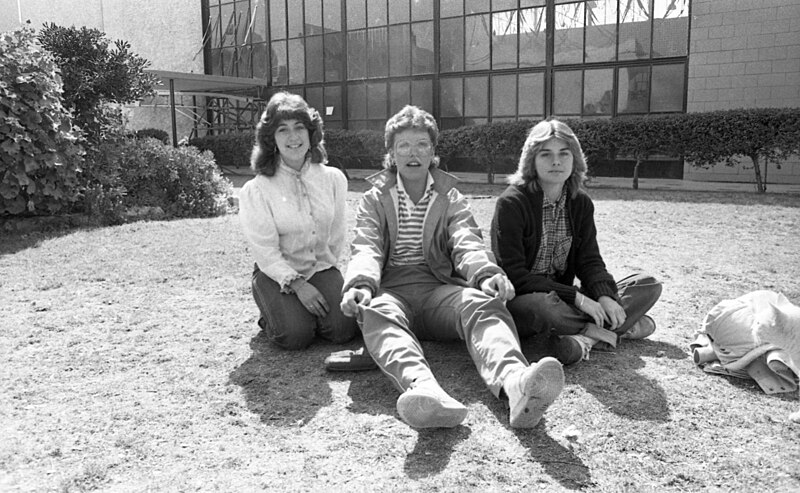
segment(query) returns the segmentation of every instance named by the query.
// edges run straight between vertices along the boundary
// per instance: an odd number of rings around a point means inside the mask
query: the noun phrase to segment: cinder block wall
[[[692,0],[692,14],[687,102],[688,112],[696,112],[742,108],[777,107],[800,107],[800,3],[796,0]],[[752,182],[754,178],[751,161],[744,157],[740,166],[732,167],[721,165],[705,170],[685,165],[684,178],[694,180]],[[767,177],[769,183],[800,183],[800,161],[796,158],[782,164],[780,169],[770,165]]]

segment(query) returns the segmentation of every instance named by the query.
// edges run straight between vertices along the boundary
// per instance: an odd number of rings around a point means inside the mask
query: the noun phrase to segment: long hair
[[[308,131],[310,146],[307,157],[312,163],[327,163],[327,154],[324,147],[324,137],[323,122],[318,112],[312,108],[308,104],[301,96],[285,92],[278,92],[271,97],[255,129],[255,141],[251,156],[251,167],[256,174],[262,174],[266,176],[273,176],[276,170],[279,154],[274,136],[279,125],[286,120],[296,120],[302,122]]]
[[[398,133],[408,129],[423,130],[427,132],[431,141],[433,149],[433,155],[431,163],[431,167],[437,167],[439,163],[439,157],[435,155],[435,150],[438,140],[439,132],[437,124],[433,116],[426,111],[412,105],[407,105],[388,120],[385,126],[385,147],[387,151],[384,157],[383,163],[383,167],[387,169],[397,168],[391,153],[395,142],[395,138]]]
[[[579,190],[583,188],[587,170],[586,160],[579,141],[577,137],[567,124],[555,119],[541,121],[530,130],[523,146],[518,166],[516,172],[507,179],[509,184],[521,186],[531,186],[536,192],[541,189],[537,179],[535,164],[535,158],[545,143],[554,138],[559,139],[566,143],[573,156],[573,170],[566,183],[571,196],[575,197]]]

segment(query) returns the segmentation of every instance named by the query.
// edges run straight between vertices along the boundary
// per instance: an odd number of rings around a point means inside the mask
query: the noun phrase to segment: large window
[[[257,78],[267,85],[303,94],[319,109],[330,127],[374,128],[405,104],[418,104],[433,112],[444,128],[494,121],[544,117],[548,115],[593,117],[685,111],[690,0],[203,0],[205,61],[207,74]]]

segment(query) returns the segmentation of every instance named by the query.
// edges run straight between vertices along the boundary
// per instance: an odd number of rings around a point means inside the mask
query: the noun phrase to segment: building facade
[[[10,29],[29,19],[35,29],[44,22],[83,25],[104,30],[111,39],[125,39],[158,70],[248,78],[271,91],[285,89],[301,94],[323,113],[328,128],[380,128],[388,117],[405,104],[416,104],[434,113],[443,129],[492,121],[541,118],[549,116],[594,118],[657,113],[674,113],[760,107],[800,107],[800,4],[794,0],[215,0],[131,1],[95,0],[0,0],[0,30]],[[701,180],[752,181],[752,171],[745,168],[715,167],[707,171],[684,166],[683,178]],[[133,126],[159,126],[168,120],[164,99],[142,103],[132,114]],[[768,173],[769,182],[800,183],[800,164],[792,162]],[[182,104],[208,107],[201,96],[183,96]],[[181,119],[186,133],[198,126],[188,111]],[[206,120],[229,126],[222,111],[216,116],[211,109]],[[252,102],[238,98],[227,104],[252,108]]]

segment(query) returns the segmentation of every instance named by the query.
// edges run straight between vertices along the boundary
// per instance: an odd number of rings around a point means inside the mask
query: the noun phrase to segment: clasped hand
[[[614,331],[625,323],[626,317],[624,309],[612,298],[608,296],[601,296],[597,302],[579,292],[576,298],[576,306],[582,311],[591,317],[597,326],[603,328],[606,321],[609,323],[609,330]]]

